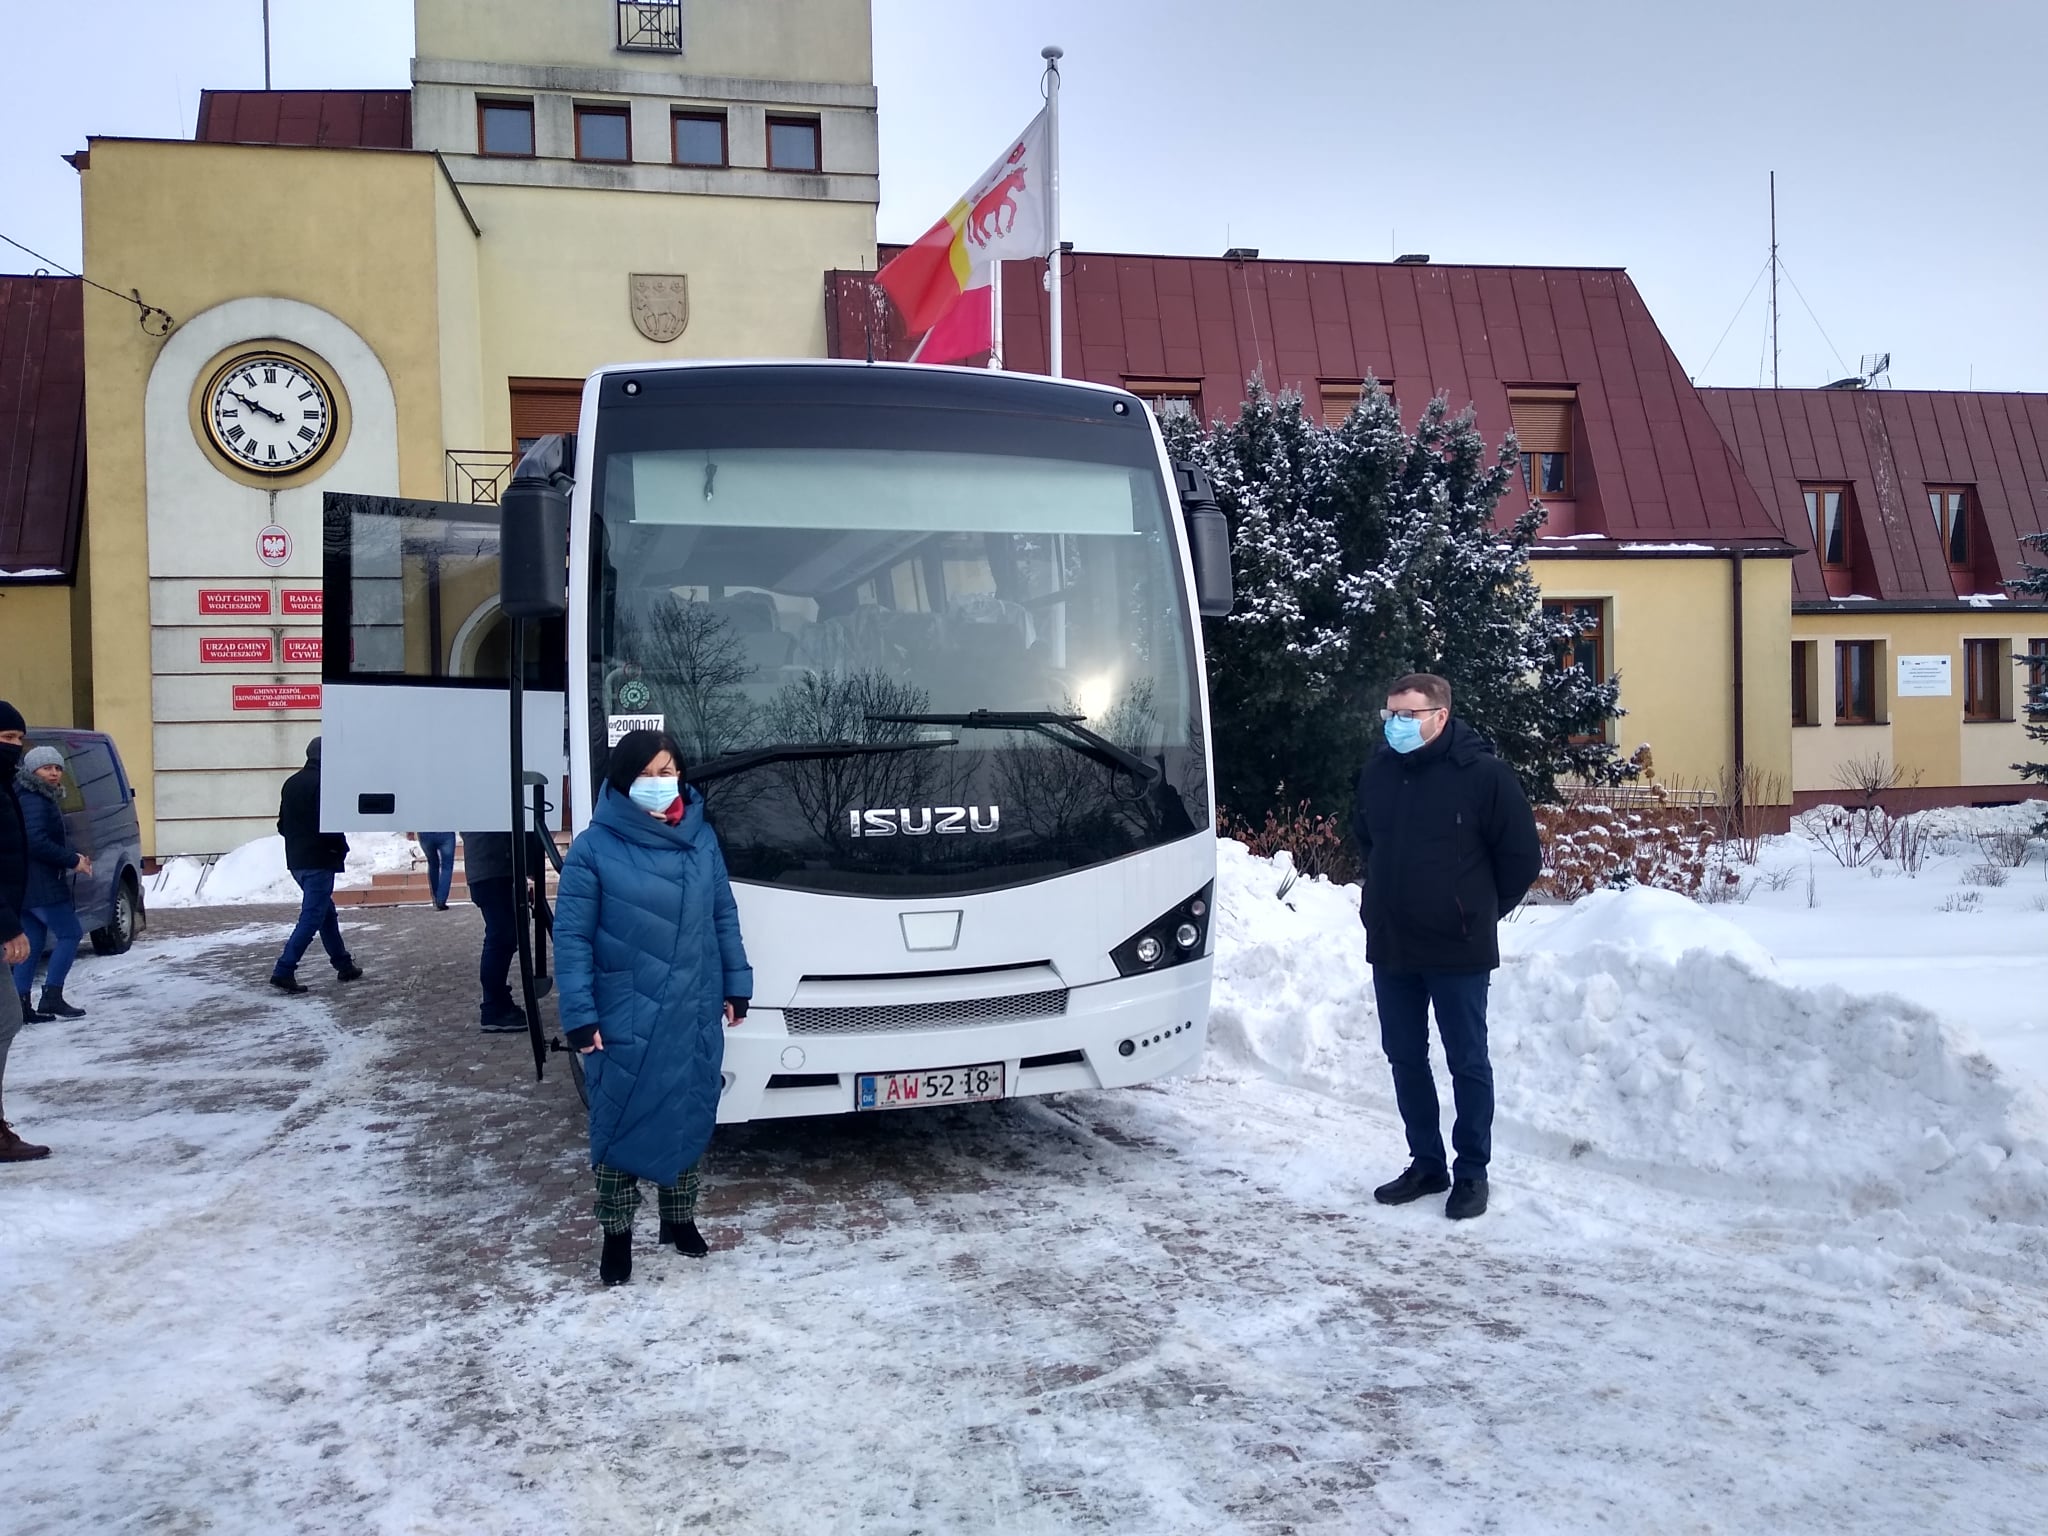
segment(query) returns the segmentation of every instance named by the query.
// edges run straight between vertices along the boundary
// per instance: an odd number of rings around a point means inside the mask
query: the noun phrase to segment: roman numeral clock
[[[295,358],[272,352],[253,352],[230,361],[213,376],[200,402],[209,444],[239,469],[263,474],[287,475],[307,467],[329,447],[335,430],[333,390],[311,366]]]

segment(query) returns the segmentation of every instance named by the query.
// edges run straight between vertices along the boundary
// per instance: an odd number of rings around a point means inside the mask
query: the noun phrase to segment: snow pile
[[[1908,1210],[2048,1227],[2048,1106],[2029,1088],[2017,1086],[1932,1012],[1890,996],[1852,998],[1838,988],[1800,989],[1775,980],[1770,955],[1732,924],[1672,893],[1639,889],[1596,894],[1546,923],[1509,925],[1506,964],[1496,976],[1489,1018],[1500,1143],[1522,1151],[1590,1160],[1625,1175],[1700,1194],[1766,1194],[1794,1206],[1829,1205],[1853,1214]],[[1217,965],[1211,1037],[1221,1061],[1344,1097],[1392,1104],[1352,888],[1298,880],[1277,897],[1291,870],[1226,841],[1219,860]]]
[[[168,860],[147,885],[144,902],[152,909],[266,903],[298,903],[301,895],[286,866],[283,837],[273,835],[250,842],[216,858],[180,857]],[[418,847],[402,833],[353,834],[346,868],[335,884],[340,890],[369,886],[373,874],[408,871],[419,856]]]

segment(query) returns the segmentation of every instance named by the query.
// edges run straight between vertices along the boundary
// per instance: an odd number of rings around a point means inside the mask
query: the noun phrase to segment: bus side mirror
[[[1197,609],[1202,618],[1219,618],[1229,615],[1235,602],[1228,526],[1206,473],[1190,465],[1176,462],[1173,466],[1177,491],[1188,538],[1195,582]]]
[[[575,453],[574,435],[553,435],[541,439],[522,458],[500,503],[500,599],[502,612],[510,619],[555,618],[566,615],[570,497]]]

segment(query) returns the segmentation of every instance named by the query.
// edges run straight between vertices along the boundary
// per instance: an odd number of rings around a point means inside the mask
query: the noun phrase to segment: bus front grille
[[[1062,988],[990,997],[894,1004],[824,1007],[789,1007],[783,1015],[788,1032],[795,1035],[858,1034],[1002,1024],[1063,1015],[1067,1011],[1068,991]]]

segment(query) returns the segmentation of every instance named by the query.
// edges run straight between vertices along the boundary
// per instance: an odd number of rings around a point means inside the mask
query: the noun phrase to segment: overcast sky
[[[1238,243],[1278,258],[1383,260],[1398,249],[1452,262],[1626,266],[1688,370],[1706,384],[1768,382],[1763,283],[1768,243],[1767,173],[1778,172],[1783,383],[1814,386],[1887,349],[1899,387],[2048,390],[2047,4],[2040,0],[1725,0],[1707,7],[1648,0],[1466,0],[1456,7],[1368,0],[1034,0],[1029,6],[973,7],[951,0],[874,0],[881,119],[883,239],[908,239],[929,225],[1037,108],[1041,44],[1063,45],[1064,232],[1082,249],[1209,254]],[[58,158],[95,134],[190,137],[200,88],[261,85],[260,0],[98,0],[18,7],[11,18],[0,106],[0,231],[75,269],[79,248],[75,177]],[[277,86],[404,86],[411,49],[411,0],[272,0]],[[33,260],[0,246],[0,270],[31,270]]]

